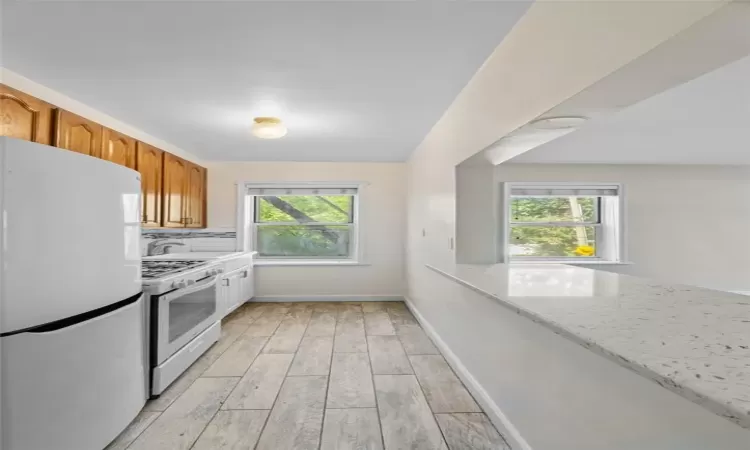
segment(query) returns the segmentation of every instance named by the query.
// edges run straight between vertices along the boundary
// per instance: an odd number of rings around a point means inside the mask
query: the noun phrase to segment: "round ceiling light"
[[[263,139],[277,139],[286,135],[288,131],[286,127],[279,118],[271,117],[256,117],[252,126],[252,134],[257,137]]]
[[[534,128],[538,129],[553,130],[558,130],[576,128],[584,124],[588,120],[586,117],[576,116],[562,116],[558,117],[552,117],[542,118],[532,121],[529,125]]]

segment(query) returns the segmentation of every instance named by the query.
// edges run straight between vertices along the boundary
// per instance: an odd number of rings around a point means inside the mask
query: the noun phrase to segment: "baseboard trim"
[[[256,296],[249,300],[249,302],[360,302],[383,301],[405,301],[404,295],[282,295],[280,296]]]
[[[457,357],[440,337],[430,323],[425,319],[407,296],[404,301],[423,329],[443,355],[448,363],[477,401],[498,430],[504,437],[513,450],[533,450],[532,448],[489,395]]]

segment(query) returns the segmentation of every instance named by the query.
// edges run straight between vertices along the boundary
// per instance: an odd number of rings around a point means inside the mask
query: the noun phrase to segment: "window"
[[[582,186],[560,185],[535,185],[512,183],[510,187],[509,206],[508,254],[513,260],[610,261],[618,261],[620,257],[620,205],[619,196],[621,188],[615,185],[592,185]]]
[[[253,197],[253,242],[259,258],[266,259],[350,260],[355,259],[357,240],[357,188],[250,188],[247,193]]]

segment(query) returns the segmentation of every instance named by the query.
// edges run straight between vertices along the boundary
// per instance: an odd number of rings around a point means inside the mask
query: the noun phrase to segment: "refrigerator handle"
[[[23,333],[33,333],[38,334],[51,332],[74,326],[126,307],[136,302],[141,298],[143,293],[140,292],[128,298],[103,307],[63,319],[23,329],[0,334],[0,337],[5,337]]]

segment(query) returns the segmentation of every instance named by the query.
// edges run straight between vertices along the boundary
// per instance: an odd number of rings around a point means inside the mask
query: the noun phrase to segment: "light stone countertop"
[[[750,428],[750,297],[742,295],[682,285],[670,285],[643,278],[560,264],[523,264],[469,265],[453,264],[427,267],[485,295],[492,297],[521,315],[543,325],[585,347],[746,428]]]

